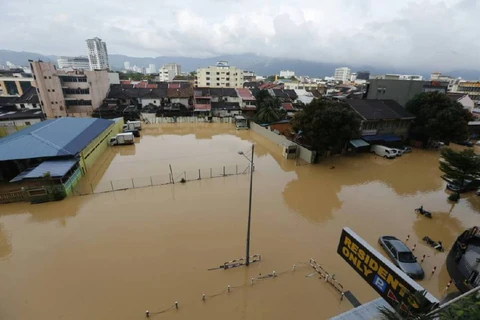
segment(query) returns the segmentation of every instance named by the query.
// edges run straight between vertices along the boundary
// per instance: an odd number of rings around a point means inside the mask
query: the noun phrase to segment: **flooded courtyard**
[[[155,319],[287,319],[302,317],[324,319],[352,308],[351,304],[317,276],[307,277],[313,270],[301,264],[313,258],[363,303],[379,296],[336,252],[341,229],[347,225],[381,252],[376,240],[383,235],[393,235],[405,241],[410,248],[417,244],[415,255],[427,255],[423,265],[427,276],[419,283],[440,300],[446,293],[445,288],[449,279],[444,262],[447,253],[439,253],[420,242],[424,235],[443,242],[448,249],[461,231],[479,222],[480,198],[473,193],[465,194],[457,205],[449,204],[438,164],[439,152],[414,149],[412,153],[390,161],[368,154],[328,158],[319,164],[311,165],[282,158],[281,148],[252,131],[236,131],[233,124],[164,124],[146,126],[135,145],[109,148],[89,171],[79,186],[80,193],[122,183],[168,179],[171,165],[174,176],[204,177],[197,181],[70,197],[63,201],[32,205],[24,203],[1,205],[0,214],[0,319],[144,319],[147,308]],[[209,179],[210,172],[243,172],[249,162],[237,153],[244,150],[245,154],[255,142],[252,218],[251,253],[261,253],[262,260],[249,266],[225,270],[206,271],[227,261],[244,256],[248,207],[249,175],[243,174]],[[432,221],[418,215],[412,210],[421,205],[434,214]],[[250,279],[274,271],[281,275],[250,284]],[[152,314],[172,307],[177,300],[180,309],[172,309],[160,314]],[[433,276],[428,276],[435,265],[438,269]],[[208,297],[202,302],[202,293]]]

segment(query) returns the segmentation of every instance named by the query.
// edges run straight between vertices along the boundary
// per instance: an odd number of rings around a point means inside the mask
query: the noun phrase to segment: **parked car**
[[[465,141],[455,142],[459,145],[470,147],[474,147],[472,146],[474,145],[472,141],[468,140]]]
[[[397,152],[394,150],[385,146],[379,145],[372,145],[370,151],[371,149],[371,152],[376,154],[385,158],[392,159],[396,157],[397,156]]]
[[[417,258],[413,254],[409,248],[401,241],[395,237],[391,236],[383,236],[379,238],[379,242],[380,246],[384,249],[389,257],[395,265],[413,279],[424,279],[424,271],[421,265],[417,262]]]
[[[412,148],[408,146],[404,146],[399,149],[403,150],[403,153],[410,153],[412,152]]]
[[[478,180],[473,180],[475,181],[469,180],[465,180],[464,183],[463,188],[460,187],[460,181],[454,180],[452,181],[447,181],[447,189],[451,190],[452,191],[462,193],[470,191],[477,190],[480,186],[480,181]]]
[[[402,149],[398,148],[390,148],[393,150],[397,152],[397,156],[402,156],[404,152]]]

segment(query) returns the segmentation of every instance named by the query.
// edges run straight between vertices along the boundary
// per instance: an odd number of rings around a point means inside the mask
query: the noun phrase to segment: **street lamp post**
[[[239,154],[244,156],[250,163],[250,182],[249,199],[248,220],[247,229],[246,250],[246,266],[249,266],[250,260],[249,262],[250,242],[250,234],[251,218],[252,196],[253,179],[254,163],[254,144],[252,144],[251,153],[251,158],[249,158],[241,151],[240,150]]]

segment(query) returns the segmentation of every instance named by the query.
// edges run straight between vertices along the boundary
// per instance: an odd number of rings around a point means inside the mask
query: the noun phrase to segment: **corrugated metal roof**
[[[393,310],[387,302],[382,298],[378,298],[360,306],[341,314],[329,319],[330,320],[364,320],[381,319],[380,314],[377,308],[384,306],[392,310]]]
[[[49,172],[51,177],[62,177],[79,161],[76,159],[69,159],[65,160],[61,160],[45,161],[26,174],[22,176],[22,179],[35,178],[42,178],[45,173]]]
[[[0,161],[46,157],[65,156],[75,156],[95,138],[114,122],[110,120],[91,118],[72,118],[68,117],[44,121],[33,125],[0,139]]]

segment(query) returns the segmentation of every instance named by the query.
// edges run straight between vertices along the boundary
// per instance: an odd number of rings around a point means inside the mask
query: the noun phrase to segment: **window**
[[[29,126],[30,124],[31,126],[31,122],[27,121],[25,121],[25,125]]]
[[[206,77],[206,80],[210,80],[210,77]]]
[[[217,72],[216,71],[216,75],[219,75],[221,73]]]
[[[20,104],[21,109],[22,108],[25,108],[25,105],[24,104]]]
[[[217,77],[216,80],[219,81],[221,79]]]
[[[207,82],[206,85],[209,86],[210,86],[210,82]]]
[[[210,75],[210,72],[206,72],[207,75]]]
[[[49,89],[46,91],[50,92],[52,90]]]
[[[406,262],[406,263],[410,262],[414,262],[417,260],[411,252],[398,252],[398,260],[401,262]]]
[[[217,86],[220,86],[220,83],[217,83]]]
[[[55,92],[54,88],[53,90],[52,88],[52,92]]]
[[[156,100],[153,100],[154,105],[156,102]]]
[[[46,75],[45,77],[44,75],[44,79],[47,79]]]
[[[49,79],[51,79],[51,76],[49,76]]]

